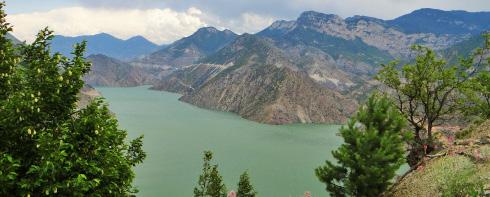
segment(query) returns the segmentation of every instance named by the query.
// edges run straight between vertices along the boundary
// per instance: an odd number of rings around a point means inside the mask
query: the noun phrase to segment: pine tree
[[[344,139],[344,143],[336,150],[332,152],[333,156],[337,159],[338,166],[327,160],[325,165],[315,169],[316,174],[320,181],[326,184],[327,191],[333,196],[349,196],[372,197],[379,196],[389,186],[390,182],[395,175],[396,170],[404,163],[404,136],[402,136],[402,130],[405,126],[405,122],[403,117],[387,98],[374,95],[368,99],[366,104],[360,108],[356,115],[350,119],[347,126],[341,128],[340,133]]]
[[[212,165],[211,162],[213,155],[211,151],[205,151],[204,153],[203,162],[204,160],[203,166],[202,173],[199,177],[198,182],[198,186],[194,188],[194,197],[226,197],[226,188],[223,182],[222,177],[219,173],[217,165]]]
[[[97,99],[84,109],[79,110],[76,104],[78,99],[77,95],[84,84],[82,80],[83,75],[89,71],[90,65],[84,58],[85,43],[76,45],[73,54],[73,59],[66,58],[57,53],[52,55],[49,49],[49,42],[53,37],[52,32],[47,29],[41,30],[33,43],[14,47],[6,37],[11,28],[5,20],[4,3],[0,3],[0,196],[39,196],[43,195],[70,196],[128,196],[137,191],[131,184],[135,176],[132,167],[141,162],[146,156],[142,149],[142,137],[127,143],[126,138],[127,132],[118,128],[117,120],[111,115],[107,107],[101,99]]]
[[[238,184],[237,197],[255,197],[257,194],[254,189],[250,182],[248,172],[245,171],[240,177],[239,183]]]

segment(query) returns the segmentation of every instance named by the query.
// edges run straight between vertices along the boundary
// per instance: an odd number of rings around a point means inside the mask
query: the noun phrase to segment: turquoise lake
[[[302,197],[305,191],[310,191],[313,196],[328,196],[323,184],[319,182],[314,173],[315,168],[323,164],[326,159],[332,160],[331,151],[339,146],[343,139],[336,135],[340,125],[304,125],[300,124],[275,126],[251,122],[231,113],[218,112],[203,109],[178,101],[179,95],[166,92],[148,90],[146,86],[131,88],[97,88],[103,95],[109,104],[111,110],[116,114],[121,128],[127,130],[131,139],[144,133],[144,148],[148,156],[144,163],[136,168],[136,177],[135,184],[140,191],[137,196],[150,197],[164,196],[175,197],[186,197],[193,196],[193,189],[197,182],[202,166],[202,151],[211,150],[214,154],[214,162],[218,164],[220,172],[224,178],[228,191],[236,189],[240,174],[246,170],[249,172],[252,182],[260,197]]]

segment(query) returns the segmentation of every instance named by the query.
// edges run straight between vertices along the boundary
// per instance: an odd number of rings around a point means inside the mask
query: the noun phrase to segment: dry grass
[[[453,147],[454,148],[461,148],[465,150],[461,153],[465,155],[456,154],[448,155],[430,160],[426,161],[426,164],[420,169],[413,172],[408,175],[395,186],[389,195],[394,196],[406,196],[410,197],[427,196],[432,196],[434,197],[443,195],[441,189],[447,184],[448,180],[466,172],[471,171],[475,172],[473,176],[468,179],[471,180],[483,180],[485,185],[485,190],[490,190],[490,145],[472,145]],[[471,129],[464,138],[469,139],[480,139],[481,137],[490,136],[490,121],[486,121],[480,125],[468,128]],[[478,152],[480,156],[476,156]]]

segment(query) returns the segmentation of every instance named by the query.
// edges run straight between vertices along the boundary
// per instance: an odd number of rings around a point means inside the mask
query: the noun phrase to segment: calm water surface
[[[219,164],[219,169],[224,178],[228,190],[236,190],[239,176],[243,171],[248,170],[253,184],[261,197],[294,197],[303,196],[304,191],[310,191],[313,196],[327,196],[323,186],[314,175],[314,169],[328,159],[332,159],[331,150],[335,149],[343,142],[336,134],[340,126],[334,125],[290,125],[276,126],[261,124],[246,120],[230,113],[217,112],[203,109],[178,101],[179,95],[172,93],[148,90],[146,86],[134,88],[97,88],[109,102],[110,108],[116,115],[122,128],[127,130],[131,138],[144,134],[144,148],[148,155],[144,163],[136,168],[136,177],[135,184],[140,190],[138,196],[151,197],[156,196],[183,197],[192,196],[202,165],[202,152],[207,149],[214,152],[215,162]]]

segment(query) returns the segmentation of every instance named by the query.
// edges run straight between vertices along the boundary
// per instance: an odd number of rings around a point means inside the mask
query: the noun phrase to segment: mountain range
[[[146,65],[168,66],[173,67],[179,67],[189,65],[195,63],[201,59],[216,52],[235,39],[238,36],[233,31],[227,30],[220,31],[213,27],[206,27],[198,29],[194,34],[181,39],[162,49],[141,58],[134,60],[135,63]]]
[[[122,60],[130,60],[150,53],[158,50],[165,47],[157,45],[149,41],[145,38],[141,36],[137,36],[124,40],[115,37],[111,35],[104,33],[93,35],[84,36],[68,37],[59,35],[55,36],[51,43],[51,48],[52,52],[59,52],[66,56],[71,57],[71,53],[73,49],[73,44],[79,43],[83,41],[87,41],[87,45],[86,54],[89,55],[101,54]]]
[[[181,39],[165,47],[157,46],[140,37],[133,38],[125,41],[112,39],[110,35],[102,34],[91,37],[94,46],[89,42],[89,58],[94,64],[92,71],[85,79],[89,84],[99,86],[131,86],[153,84],[152,89],[176,92],[182,94],[181,101],[205,108],[236,113],[243,117],[254,121],[272,124],[301,123],[342,123],[353,113],[357,106],[378,84],[372,77],[383,64],[395,59],[406,61],[412,56],[411,46],[415,44],[427,46],[437,50],[440,54],[453,59],[458,56],[467,54],[482,43],[481,33],[490,29],[490,12],[445,11],[432,9],[421,9],[391,20],[384,20],[366,16],[356,16],[345,18],[335,15],[309,11],[304,12],[295,20],[279,20],[258,33],[238,35],[230,30],[221,30],[211,27],[201,28],[191,35]],[[58,37],[52,42],[59,49],[68,50],[72,43],[85,37],[72,38]]]

